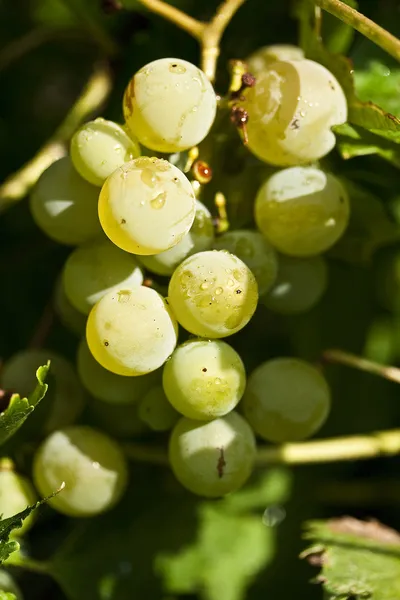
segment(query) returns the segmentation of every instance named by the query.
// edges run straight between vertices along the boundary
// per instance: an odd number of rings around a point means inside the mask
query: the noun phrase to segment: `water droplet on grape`
[[[167,196],[167,192],[162,192],[159,194],[153,199],[150,202],[151,207],[158,210],[164,207],[166,200]]]

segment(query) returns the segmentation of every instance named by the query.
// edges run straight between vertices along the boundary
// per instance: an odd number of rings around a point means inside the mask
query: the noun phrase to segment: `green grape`
[[[12,462],[8,459],[0,459],[0,517],[5,519],[25,510],[29,506],[35,504],[37,500],[37,496],[33,487],[29,479],[19,474],[14,471]],[[22,536],[32,527],[37,513],[32,512],[23,522],[21,528],[16,529],[13,533],[17,536]]]
[[[120,439],[127,439],[140,436],[148,431],[148,427],[139,416],[140,399],[132,403],[117,404],[103,401],[95,398],[90,398],[88,406],[88,412],[91,423],[108,434]]]
[[[70,303],[65,293],[62,277],[58,277],[54,291],[54,310],[63,325],[72,332],[78,336],[83,335],[85,331],[87,318]]]
[[[126,460],[118,444],[102,432],[87,426],[75,426],[56,431],[46,438],[34,456],[33,473],[35,485],[42,496],[46,497],[61,487],[64,481],[65,487],[61,492],[52,498],[48,502],[54,509],[68,516],[79,517],[93,516],[108,510],[119,501],[125,490],[128,477],[128,470]]]
[[[160,385],[152,388],[142,399],[138,408],[138,414],[142,421],[151,429],[155,431],[169,431],[176,423],[180,417],[179,413],[172,407],[165,394],[163,387]]]
[[[177,268],[173,274],[169,283],[168,298],[172,309],[179,323],[188,331],[201,337],[219,338],[234,334],[241,329],[248,323],[256,309],[258,298],[257,284],[254,276],[245,264],[235,256],[225,251],[212,250],[198,253],[186,259]]]
[[[279,443],[304,439],[314,434],[324,423],[330,410],[331,396],[327,382],[321,373],[307,362],[301,360],[289,358],[277,358],[261,364],[249,377],[242,403],[243,413],[256,433],[267,441]]]
[[[225,416],[205,423],[183,417],[178,422],[172,432],[169,444],[169,458],[172,469],[179,482],[190,491],[201,496],[210,497],[218,497],[223,496],[242,487],[252,472],[256,453],[256,447],[254,435],[250,426],[240,415],[233,411]]]
[[[4,569],[0,569],[0,591],[7,593],[15,594],[16,600],[23,600],[23,596],[21,591],[19,587],[9,572]]]
[[[69,157],[65,157],[55,162],[46,169],[39,179],[31,195],[30,206],[32,215],[36,223],[47,235],[58,243],[70,245],[79,245],[94,238],[101,233],[101,229],[97,212],[97,208],[100,189],[88,183],[75,170]]]
[[[397,248],[390,248],[382,251],[377,257],[375,268],[376,273],[375,280],[375,291],[377,299],[380,305],[387,310],[396,314],[400,313],[400,253]]]
[[[1,380],[1,385],[4,389],[14,391],[22,396],[29,396],[37,386],[36,373],[37,368],[46,364],[49,359],[51,361],[50,372],[52,380],[49,392],[52,397],[53,401],[48,410],[44,426],[46,432],[50,432],[57,428],[72,424],[80,414],[83,408],[86,398],[85,392],[72,365],[65,358],[54,352],[42,349],[32,349],[19,352],[6,361],[2,368],[0,376]]]
[[[160,253],[178,244],[191,228],[195,215],[195,198],[192,186],[186,176],[178,169],[163,159],[145,157],[141,157],[119,167],[104,183],[99,198],[99,215],[102,227],[112,242],[122,249],[135,254],[148,255]]]
[[[173,273],[176,267],[186,258],[191,255],[201,251],[208,250],[212,245],[214,238],[214,229],[211,215],[205,205],[196,199],[196,209],[195,218],[189,232],[182,238],[180,242],[168,250],[152,256],[141,256],[140,259],[142,264],[150,271],[160,275],[169,276]]]
[[[133,76],[126,89],[123,101],[123,109],[127,127],[142,145],[153,150],[165,153],[179,152],[197,145],[206,137],[215,118],[216,112],[216,96],[213,88],[206,75],[194,65],[181,59],[163,58],[152,62],[146,65]]]
[[[119,167],[125,163],[140,156],[140,148],[138,142],[130,137],[124,129],[116,123],[102,118],[98,118],[82,125],[72,137],[70,149],[71,159],[78,173],[89,182],[100,187],[109,175]]]
[[[320,256],[305,258],[294,258],[280,255],[278,261],[278,273],[276,281],[268,293],[260,297],[260,302],[272,311],[283,314],[294,314],[306,312],[312,308],[319,302],[327,288],[328,282],[328,270],[326,261]]]
[[[325,67],[311,60],[276,61],[265,71],[258,74],[256,85],[245,91],[243,100],[240,104],[248,113],[247,132],[249,150],[260,159],[276,166],[289,166],[307,163],[320,159],[331,151],[335,145],[335,136],[331,129],[333,126],[345,123],[347,119],[347,104],[345,95],[337,80]]]
[[[287,44],[276,44],[262,47],[258,49],[245,60],[249,71],[254,75],[257,76],[268,70],[273,63],[277,61],[292,61],[304,59],[304,53],[302,49],[296,46]]]
[[[105,238],[89,243],[74,250],[67,259],[63,272],[63,284],[68,299],[74,307],[82,313],[87,315],[96,302],[102,298],[106,293],[124,288],[132,288],[143,284],[143,274],[142,270],[133,256],[121,250]]]
[[[93,308],[89,316],[87,326],[87,340],[89,348],[95,359],[105,368],[118,375],[142,375],[154,371],[164,364],[175,348],[177,341],[178,327],[166,301],[154,290],[147,287],[142,286],[132,289],[123,289],[117,292],[113,291],[106,294]]]
[[[364,346],[362,354],[367,359],[383,364],[392,364],[397,361],[398,349],[398,336],[397,321],[389,316],[385,315],[379,315],[371,321],[365,334]]]
[[[260,231],[272,245],[284,254],[301,257],[316,255],[328,249],[335,244],[344,232],[348,224],[350,207],[347,191],[339,180],[334,176],[312,167],[294,167],[276,172],[260,187],[255,204],[255,218]]]
[[[235,350],[225,342],[218,340],[195,339],[178,346],[163,368],[163,385],[166,395],[173,407],[183,415],[191,419],[208,420],[222,416],[234,409],[243,395],[246,383],[246,374],[242,360]]]
[[[112,404],[130,404],[138,402],[150,389],[158,380],[159,374],[155,372],[138,377],[128,377],[114,374],[101,366],[93,357],[84,338],[79,345],[77,359],[77,365],[78,373],[83,384],[90,394],[97,399]]]
[[[265,294],[270,288],[276,279],[278,267],[277,256],[274,249],[264,238],[260,233],[248,230],[240,230],[236,231],[229,231],[221,236],[215,241],[214,248],[218,250],[226,250],[241,259],[249,268],[256,278],[260,295]]]

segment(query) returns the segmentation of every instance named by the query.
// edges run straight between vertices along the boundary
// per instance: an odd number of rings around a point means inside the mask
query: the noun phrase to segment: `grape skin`
[[[258,76],[256,85],[245,92],[245,98],[241,105],[248,113],[247,129],[248,149],[260,159],[276,166],[289,166],[307,163],[320,159],[331,151],[335,145],[335,136],[331,130],[333,126],[345,123],[347,119],[347,104],[345,95],[337,80],[325,67],[313,61],[305,60],[278,61],[274,63],[265,71]]]
[[[315,433],[324,423],[329,413],[331,400],[329,387],[323,375],[315,368],[305,361],[289,358],[278,358],[263,363],[250,375],[242,403],[243,413],[255,432],[264,439],[276,443],[280,443],[305,439]]]
[[[249,72],[256,76],[260,75],[270,67],[270,65],[277,61],[298,60],[304,59],[304,53],[302,49],[296,46],[287,44],[278,44],[261,47],[257,50],[246,59],[246,62]]]
[[[180,242],[168,250],[152,256],[140,256],[141,263],[150,271],[163,276],[170,276],[178,265],[186,258],[191,255],[201,251],[208,250],[211,246],[214,240],[214,229],[210,212],[204,204],[196,199],[196,209],[195,218],[189,232],[184,236]]]
[[[155,290],[141,286],[136,288],[109,292],[94,306],[89,316],[87,326],[87,342],[90,350],[96,360],[105,368],[118,375],[143,375],[160,368],[172,353],[176,345],[178,328],[167,303]]]
[[[344,232],[348,224],[350,209],[347,191],[339,180],[334,176],[312,167],[293,167],[279,171],[273,175],[261,186],[255,201],[255,220],[260,231],[272,245],[284,254],[300,257],[313,256],[325,251],[335,244]]]
[[[104,182],[99,199],[99,218],[104,231],[113,243],[125,251],[141,255],[150,255],[162,252],[178,244],[191,228],[195,215],[195,198],[192,186],[186,176],[177,168],[163,159],[141,157],[121,166]]]
[[[328,285],[328,269],[326,261],[321,256],[317,256],[308,258],[296,258],[280,255],[278,262],[278,273],[276,281],[268,293],[260,297],[260,302],[269,309],[275,312],[283,314],[297,314],[306,312],[315,306],[320,300],[325,292]]]
[[[188,258],[177,268],[172,276],[169,284],[168,297],[171,307],[179,323],[190,332],[200,337],[218,338],[232,335],[241,329],[248,323],[256,309],[258,298],[258,288],[254,276],[245,264],[235,256],[224,251],[213,250],[198,253]]]
[[[211,84],[203,72],[194,65],[181,59],[165,58],[150,62],[136,73],[127,86],[123,101],[123,109],[127,127],[142,145],[150,149],[165,153],[179,152],[197,145],[206,137],[215,118],[216,110],[216,96]]]
[[[84,315],[73,306],[68,299],[65,293],[62,277],[59,277],[56,283],[54,291],[54,310],[63,326],[79,337],[85,333],[86,325],[86,316]]]
[[[219,340],[213,340],[195,339],[178,346],[163,368],[163,385],[166,395],[173,407],[183,415],[191,419],[208,420],[223,416],[235,408],[243,395],[246,383],[246,376],[244,366],[240,357],[234,349],[226,343]]]
[[[29,479],[17,473],[10,469],[4,468],[0,463],[0,512],[1,518],[6,519],[24,510],[29,506],[35,504],[37,500],[37,496],[32,484]],[[36,513],[33,512],[24,519],[22,526],[13,532],[15,536],[22,536],[31,528],[35,520]]]
[[[104,238],[84,245],[74,250],[67,259],[63,271],[63,284],[68,299],[74,307],[85,315],[89,313],[94,304],[109,292],[124,288],[139,286],[143,283],[143,273],[139,265],[133,256],[123,251]]]
[[[130,137],[122,127],[116,123],[102,118],[98,118],[82,125],[75,133],[71,140],[70,149],[71,160],[79,174],[92,185],[102,186],[106,178],[121,165],[140,156],[140,148],[138,142]]]
[[[84,517],[93,516],[108,510],[119,501],[126,487],[128,476],[128,471],[125,457],[116,442],[103,433],[91,427],[85,426],[75,426],[56,431],[46,438],[35,454],[33,468],[33,475],[36,487],[42,496],[46,497],[61,487],[65,481],[65,488],[58,494],[52,498],[48,502],[54,509],[66,515],[76,517]]]
[[[100,189],[88,183],[76,172],[69,157],[64,157],[50,165],[42,174],[34,187],[30,201],[30,207],[32,216],[39,228],[43,230],[45,234],[60,244],[72,245],[78,245],[90,240],[101,234],[101,229],[97,212],[97,206]]]
[[[259,293],[261,295],[266,293],[276,279],[278,265],[276,252],[260,233],[249,230],[239,230],[235,231],[229,231],[218,238],[213,247],[218,250],[226,250],[235,255],[247,265],[254,275],[257,281]]]
[[[180,483],[190,491],[195,494],[206,497],[221,497],[242,487],[249,477],[253,468],[256,452],[256,446],[253,431],[246,421],[237,412],[232,412],[222,417],[205,423],[183,417],[179,420],[171,434],[169,445],[169,459],[173,472]]]
[[[180,415],[173,407],[166,397],[163,387],[160,385],[149,390],[140,401],[138,409],[138,414],[141,420],[153,431],[167,431],[171,429],[179,419]]]

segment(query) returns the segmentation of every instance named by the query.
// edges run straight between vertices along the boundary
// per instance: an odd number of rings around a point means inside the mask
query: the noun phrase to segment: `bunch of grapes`
[[[11,358],[2,368],[2,387],[25,394],[32,388],[31,373],[50,358],[54,386],[52,402],[45,424],[46,437],[37,450],[33,462],[33,481],[39,494],[46,497],[65,483],[63,491],[49,501],[54,509],[68,516],[97,515],[115,505],[124,493],[129,477],[125,454],[116,438],[132,438],[150,430],[169,433],[169,462],[178,481],[193,493],[217,498],[240,488],[250,476],[256,459],[256,439],[274,443],[302,440],[314,434],[326,420],[330,406],[330,389],[318,368],[294,357],[276,357],[261,364],[248,375],[240,355],[225,339],[243,329],[252,318],[259,303],[273,313],[294,314],[307,311],[319,301],[327,287],[327,270],[323,255],[344,234],[349,218],[349,200],[342,181],[321,169],[318,162],[336,145],[332,127],[347,121],[346,98],[336,78],[321,65],[305,58],[297,47],[277,46],[264,48],[249,58],[239,86],[221,99],[201,69],[181,59],[164,58],[145,65],[128,83],[123,100],[123,125],[99,118],[84,124],[71,139],[70,155],[55,162],[42,174],[31,196],[31,212],[38,226],[54,241],[75,247],[67,259],[55,291],[55,305],[62,322],[81,338],[77,354],[77,371],[64,357],[42,350],[27,350]],[[252,219],[242,228],[230,227],[230,196],[218,192],[218,163],[230,157],[221,156],[227,135],[220,132],[230,126],[236,144],[249,160],[245,172],[267,173],[253,198],[248,187],[240,190]],[[24,507],[36,497],[31,483],[13,472],[11,467],[0,469],[7,486],[0,485],[0,513],[6,516]],[[79,420],[85,402],[97,426]]]

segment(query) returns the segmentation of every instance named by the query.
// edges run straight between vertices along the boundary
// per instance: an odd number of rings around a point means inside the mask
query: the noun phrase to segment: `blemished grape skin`
[[[265,440],[278,443],[301,440],[311,436],[323,425],[329,413],[331,401],[330,389],[323,375],[313,366],[302,360],[290,358],[278,358],[263,363],[250,375],[241,405],[244,415],[256,433]]]
[[[249,150],[262,160],[277,166],[287,166],[303,164],[318,160],[328,154],[335,145],[336,140],[331,128],[347,121],[347,104],[345,95],[337,80],[325,67],[313,61],[303,60],[278,61],[270,65],[268,69],[258,75],[256,85],[245,92],[245,98],[241,105],[247,111],[248,117],[247,127],[248,145]]]
[[[113,405],[117,404],[124,405],[136,403],[154,386],[161,377],[161,374],[155,372],[137,377],[133,377],[117,375],[106,369],[99,364],[92,355],[88,347],[86,340],[82,339],[78,348],[77,361],[77,370],[82,383],[91,395],[95,398]]]
[[[162,252],[178,244],[189,231],[195,218],[195,198],[192,186],[186,176],[177,168],[165,160],[156,158],[141,157],[121,166],[104,182],[99,199],[99,218],[104,231],[113,243],[125,251],[140,255],[150,255]]]
[[[74,307],[85,315],[89,313],[94,304],[109,291],[140,286],[143,282],[143,272],[138,263],[132,255],[121,250],[104,237],[75,249],[69,256],[65,264],[63,272],[63,284],[68,299]]]
[[[170,280],[168,292],[168,299],[172,310],[180,324],[188,331],[200,337],[211,338],[219,338],[231,335],[243,328],[250,320],[256,309],[258,300],[258,289],[255,277],[247,266],[237,257],[225,251],[212,250],[198,253],[186,259],[174,272]]]
[[[216,239],[214,246],[215,249],[220,250],[224,249],[240,258],[249,268],[252,272],[257,280],[259,295],[265,294],[272,285],[276,278],[278,267],[277,255],[275,250],[259,232],[248,230],[239,230],[235,231],[229,231]]]
[[[79,517],[87,517],[99,514],[109,509],[119,501],[126,487],[128,476],[128,472],[126,460],[117,442],[98,430],[87,426],[75,426],[56,431],[46,438],[34,456],[33,475],[35,484],[40,494],[45,498],[65,484],[64,489],[47,502],[56,510],[68,516]]]
[[[326,290],[328,285],[328,269],[327,264],[322,256],[318,256],[306,258],[296,258],[280,255],[278,261],[278,272],[276,280],[274,284],[267,294],[260,297],[260,302],[269,309],[275,312],[283,314],[297,314],[305,312],[311,309],[319,302]]]
[[[171,430],[181,416],[173,407],[166,397],[163,387],[160,385],[152,388],[144,395],[139,404],[138,409],[138,414],[141,420],[153,431],[166,431]]]
[[[123,108],[126,125],[139,142],[149,149],[166,153],[178,152],[193,147],[202,141],[208,133],[215,118],[216,110],[216,96],[213,88],[206,76],[198,67],[182,59],[164,58],[152,62],[146,65],[133,76],[126,89],[123,101]]]
[[[0,463],[0,512],[1,518],[6,519],[24,510],[29,506],[34,505],[38,498],[32,484],[28,478],[11,470],[4,469]],[[23,520],[21,528],[15,529],[13,533],[16,536],[22,536],[31,528],[35,520],[36,514],[34,511]]]
[[[166,395],[173,407],[183,415],[191,419],[208,420],[224,416],[236,407],[243,395],[246,383],[246,374],[242,360],[235,350],[225,342],[218,340],[195,339],[178,346],[164,366],[163,375],[163,385]]]
[[[36,371],[40,366],[46,365],[48,360],[51,361],[49,374],[52,376],[51,392],[53,399],[43,426],[45,433],[50,432],[57,428],[63,427],[74,423],[82,411],[86,400],[86,394],[71,363],[67,359],[51,350],[39,349],[23,350],[12,356],[4,363],[0,375],[0,380],[2,388],[18,393],[22,397],[28,397],[37,386]]]
[[[70,155],[75,168],[82,177],[93,185],[101,186],[109,175],[124,163],[140,156],[140,147],[137,141],[131,138],[119,124],[102,118],[98,118],[84,124],[77,130],[72,138],[70,146]]]
[[[75,170],[69,157],[64,157],[55,162],[45,170],[34,187],[30,201],[30,207],[33,218],[38,226],[48,236],[59,243],[73,246],[82,244],[101,234],[101,228],[97,212],[98,200],[100,189],[88,183]]]
[[[105,295],[93,308],[89,315],[86,334],[89,348],[95,359],[105,368],[118,375],[132,376],[145,375],[161,367],[174,350],[177,342],[178,327],[167,303],[156,291],[147,287],[141,286],[131,289],[123,289],[117,292],[113,291]]]
[[[249,72],[256,76],[261,74],[270,67],[270,65],[277,61],[298,60],[304,59],[304,51],[300,48],[296,46],[287,44],[276,44],[262,47],[258,49],[246,59],[246,62]]]
[[[350,210],[347,191],[339,179],[314,167],[293,167],[276,172],[262,185],[257,195],[255,203],[255,220],[260,231],[271,244],[282,253],[290,256],[305,257],[319,254],[327,250],[339,240],[348,225]]]
[[[214,240],[214,229],[211,214],[205,205],[196,199],[196,209],[195,218],[189,232],[184,236],[180,242],[168,250],[152,256],[140,256],[141,263],[150,271],[163,276],[170,276],[178,265],[186,258],[191,255],[201,251],[208,250],[211,246]]]
[[[256,446],[255,439],[252,429],[242,416],[233,411],[223,417],[206,422],[201,422],[183,417],[179,420],[172,432],[169,443],[169,459],[173,472],[180,483],[190,491],[195,494],[206,497],[221,497],[242,487],[249,477],[252,471],[256,454]]]

